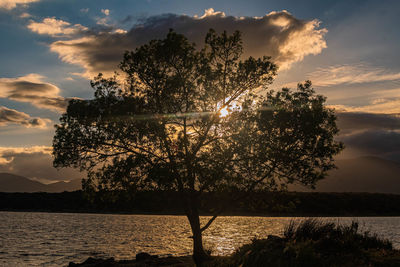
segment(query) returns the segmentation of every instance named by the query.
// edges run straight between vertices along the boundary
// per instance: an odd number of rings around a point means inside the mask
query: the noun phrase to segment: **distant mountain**
[[[315,191],[322,192],[360,192],[383,193],[387,193],[400,194],[400,163],[383,159],[382,158],[369,156],[352,159],[338,160],[336,162],[338,169],[332,170],[326,178],[318,182]],[[298,186],[296,186],[291,188],[291,190],[300,191],[310,191]]]
[[[0,173],[0,192],[54,192],[73,191],[81,189],[81,179],[76,179],[69,182],[65,182],[63,181],[50,184],[44,184],[37,181],[34,181],[22,176],[20,176],[8,173]]]
[[[46,185],[43,184],[39,182],[31,180],[25,177],[11,174],[9,173],[0,173],[0,191],[3,192],[31,192],[46,191]]]
[[[47,190],[46,192],[55,192],[72,191],[81,190],[81,179],[75,179],[68,182],[66,182],[62,181],[46,185],[48,189]]]
[[[338,169],[330,171],[328,176],[317,183],[317,187],[315,191],[320,192],[358,192],[387,193],[400,194],[400,163],[383,159],[378,157],[360,157],[360,158],[340,160],[335,161]],[[7,173],[0,173],[0,192],[54,192],[73,191],[81,189],[81,180],[77,179],[69,182],[58,182],[48,185],[20,176]],[[300,186],[290,186],[289,191],[313,191]]]

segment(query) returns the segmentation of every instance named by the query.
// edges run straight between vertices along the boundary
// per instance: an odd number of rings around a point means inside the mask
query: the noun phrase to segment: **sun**
[[[219,117],[222,118],[223,118],[229,115],[230,112],[228,108],[226,107],[225,107],[221,109],[219,113],[220,113]]]

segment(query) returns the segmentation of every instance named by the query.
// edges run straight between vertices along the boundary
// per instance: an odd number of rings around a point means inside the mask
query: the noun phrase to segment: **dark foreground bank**
[[[364,193],[316,193],[294,192],[257,192],[242,201],[234,201],[231,196],[239,196],[241,192],[222,194],[205,194],[200,205],[200,211],[202,215],[207,215],[225,205],[224,215],[291,216],[305,216],[309,217],[316,216],[400,216],[400,195]],[[130,193],[126,192],[115,192],[98,194],[89,198],[81,191],[53,193],[0,193],[0,210],[7,211],[29,211],[62,212],[107,213],[154,214],[182,214],[182,202],[177,192],[161,191],[151,191]]]
[[[138,267],[157,266],[176,267],[180,267],[195,266],[191,256],[159,258],[155,256],[148,255],[148,257],[141,259],[137,260],[125,260],[117,261],[112,258],[106,259],[101,259],[89,258],[81,263],[72,263],[74,262],[69,263],[68,267],[109,267],[107,266],[114,267]]]
[[[391,242],[366,232],[360,233],[358,229],[358,224],[354,222],[350,225],[344,226],[323,222],[313,219],[308,219],[297,224],[293,222],[287,226],[282,237],[274,236],[269,236],[265,239],[253,240],[251,244],[243,245],[233,255],[222,257],[213,257],[204,263],[204,267],[228,267],[241,266],[245,267],[262,266],[301,267],[326,266],[331,267],[335,266],[354,267],[362,266],[379,267],[394,267],[400,266],[400,251],[393,249]],[[112,259],[89,259],[82,263],[69,263],[70,267],[76,266],[87,267],[114,266],[118,267],[139,266],[195,266],[190,256],[182,257],[159,258],[145,253],[140,253],[135,260],[116,261]]]

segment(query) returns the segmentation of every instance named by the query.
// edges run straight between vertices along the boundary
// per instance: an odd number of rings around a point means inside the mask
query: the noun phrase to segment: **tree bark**
[[[200,224],[200,220],[197,205],[195,199],[191,199],[190,201],[189,208],[187,211],[187,217],[189,221],[191,228],[193,236],[192,235],[193,241],[193,257],[194,261],[196,264],[196,266],[202,266],[202,263],[211,257],[204,251],[202,239],[202,233]]]

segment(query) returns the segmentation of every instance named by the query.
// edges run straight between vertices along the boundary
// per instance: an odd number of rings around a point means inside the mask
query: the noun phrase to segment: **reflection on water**
[[[114,257],[118,259],[131,259],[139,252],[162,255],[171,254],[190,254],[191,248],[190,229],[185,216],[132,215],[75,214],[8,212],[0,212],[0,266],[65,266],[71,261],[84,261],[88,256],[107,257]],[[244,243],[248,243],[253,237],[262,238],[270,234],[278,235],[282,233],[284,227],[292,218],[248,217],[219,217],[205,233],[204,241],[205,247],[212,250],[213,254],[224,255],[229,254]],[[363,218],[325,218],[323,219],[343,223],[348,223],[353,219],[358,221],[363,230],[369,230],[392,240],[395,247],[400,248],[400,217],[365,217]],[[203,222],[208,218],[204,217]]]

